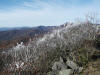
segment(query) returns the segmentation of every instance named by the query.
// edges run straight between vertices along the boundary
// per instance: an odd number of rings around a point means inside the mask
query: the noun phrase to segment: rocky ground
[[[93,62],[90,62],[86,68],[87,69],[83,70],[83,72],[79,74],[75,74],[78,75],[100,75],[100,59],[97,60]]]

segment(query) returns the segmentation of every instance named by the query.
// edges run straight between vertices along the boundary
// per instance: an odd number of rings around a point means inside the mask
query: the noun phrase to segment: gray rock
[[[74,62],[70,60],[66,60],[68,61],[66,62],[67,66],[69,66],[73,71],[73,73],[80,72],[83,70],[83,67],[76,66],[78,65]]]
[[[65,64],[63,60],[60,56],[60,59],[57,63],[56,61],[52,67],[52,73],[51,71],[50,75],[71,75],[75,73],[78,73],[82,71],[83,67],[76,66],[78,65],[74,62],[68,59],[66,63]]]
[[[67,70],[63,70],[59,72],[59,75],[72,75],[73,71],[70,69],[65,69]]]
[[[75,70],[79,69],[78,68],[77,64],[70,60],[67,60],[66,64],[72,69]]]
[[[62,58],[60,56],[60,61],[54,63],[54,64],[52,68],[52,70],[63,70],[67,69],[67,65],[64,63]]]

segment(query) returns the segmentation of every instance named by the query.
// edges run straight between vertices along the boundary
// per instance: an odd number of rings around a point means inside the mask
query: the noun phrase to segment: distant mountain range
[[[16,30],[22,29],[19,27],[13,28],[11,28],[7,27],[9,28],[4,27],[2,28],[0,28],[0,31],[4,31],[13,30],[17,29]]]
[[[33,28],[34,27],[2,27],[1,29],[0,27],[0,31],[4,31],[13,30],[21,30]]]
[[[39,26],[37,27],[22,27],[8,28],[0,28],[0,49],[7,48],[9,48],[15,45],[17,44],[15,43],[19,43],[22,42],[27,43],[31,37],[33,40],[33,38],[42,36],[47,33],[51,31],[52,31],[53,28],[56,28],[56,26]]]

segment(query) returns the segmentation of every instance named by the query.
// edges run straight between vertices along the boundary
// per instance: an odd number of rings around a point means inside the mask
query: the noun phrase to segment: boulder
[[[70,60],[67,60],[66,65],[67,63],[67,66],[71,68],[73,71],[73,73],[78,72],[78,68],[79,68],[77,65],[77,64]]]
[[[64,63],[62,58],[60,56],[60,60],[57,62],[55,62],[52,68],[52,70],[63,70],[67,69],[67,65]]]
[[[67,60],[66,65],[67,63],[67,66],[71,68],[73,71],[73,73],[79,72],[78,73],[82,71],[83,69],[83,67],[76,66],[78,65],[74,62],[70,60]]]
[[[70,69],[65,69],[67,70],[63,70],[59,72],[59,75],[72,75],[73,71]]]
[[[64,60],[63,62],[63,58],[60,57],[60,59],[57,63],[56,61],[52,67],[52,71],[50,75],[73,75],[73,74],[81,72],[83,69],[83,67],[76,66],[78,65],[74,62],[68,59],[65,64]]]

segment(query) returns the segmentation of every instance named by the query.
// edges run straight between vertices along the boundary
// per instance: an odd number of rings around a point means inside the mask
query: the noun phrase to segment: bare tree
[[[87,13],[85,17],[87,22],[89,23],[93,23],[94,24],[98,23],[97,17],[97,13],[88,13],[88,15]]]

